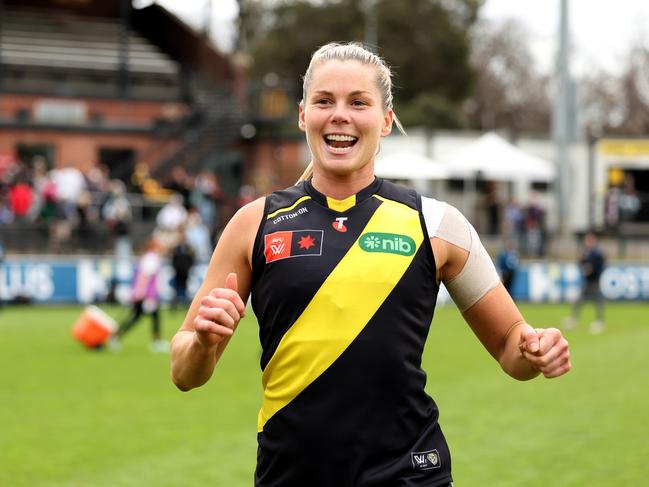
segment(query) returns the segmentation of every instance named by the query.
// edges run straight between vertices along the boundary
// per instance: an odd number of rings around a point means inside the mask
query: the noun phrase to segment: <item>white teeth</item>
[[[331,134],[326,136],[327,141],[328,140],[342,142],[352,142],[356,140],[357,140],[357,138],[352,136],[347,135]]]

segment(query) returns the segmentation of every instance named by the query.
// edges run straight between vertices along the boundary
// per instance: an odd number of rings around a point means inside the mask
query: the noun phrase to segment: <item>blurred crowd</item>
[[[496,184],[488,181],[485,185],[482,197],[478,202],[478,207],[476,213],[476,225],[481,235],[502,237],[505,246],[511,246],[523,256],[532,257],[545,257],[547,250],[548,237],[547,220],[547,211],[542,202],[539,193],[533,191],[525,202],[521,202],[514,197],[504,200],[499,196]]]
[[[148,222],[153,229],[153,236],[162,242],[169,251],[182,241],[192,246],[197,262],[207,262],[224,223],[235,209],[256,197],[255,189],[243,186],[236,197],[227,196],[216,173],[205,170],[191,175],[181,166],[173,167],[166,180],[158,180],[151,175],[146,164],[137,164],[132,175],[127,181],[111,178],[107,166],[96,166],[84,172],[72,165],[49,169],[44,158],[35,156],[30,162],[17,161],[0,169],[0,230],[7,235],[10,230],[22,230],[32,227],[40,229],[47,239],[51,250],[74,251],[75,242],[82,241],[105,240],[107,230],[114,245],[115,253],[124,256],[132,252],[134,230]]]

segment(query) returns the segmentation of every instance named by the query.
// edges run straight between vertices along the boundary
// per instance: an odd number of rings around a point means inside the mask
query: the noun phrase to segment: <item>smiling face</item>
[[[305,133],[312,154],[314,166],[314,176],[320,174],[337,177],[347,177],[359,175],[373,177],[373,164],[380,138],[390,133],[393,119],[393,110],[384,110],[382,96],[377,84],[377,72],[375,67],[355,61],[328,60],[316,65],[305,98],[299,108],[299,126]]]

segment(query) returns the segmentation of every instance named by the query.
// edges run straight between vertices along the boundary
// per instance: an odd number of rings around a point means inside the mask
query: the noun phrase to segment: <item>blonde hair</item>
[[[375,67],[377,72],[377,86],[381,94],[384,111],[393,111],[392,73],[388,65],[381,57],[367,49],[362,44],[357,42],[343,43],[332,42],[324,45],[314,52],[312,56],[308,67],[303,77],[303,102],[313,77],[313,71],[316,66],[325,62],[333,60],[344,61],[356,61],[362,64]],[[298,181],[299,182],[308,178],[312,173],[312,163],[310,163]],[[402,134],[407,135],[401,123],[394,113],[393,121],[397,128]]]

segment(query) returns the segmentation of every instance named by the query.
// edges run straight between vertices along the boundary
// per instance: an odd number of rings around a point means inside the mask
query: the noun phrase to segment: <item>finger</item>
[[[237,291],[227,288],[215,288],[210,291],[209,295],[214,297],[219,298],[227,299],[233,302],[241,316],[245,316],[245,304],[241,298]]]
[[[549,378],[555,378],[563,375],[570,371],[572,367],[570,360],[560,363],[556,366],[543,372],[544,377]]]
[[[242,318],[235,304],[231,300],[223,298],[217,298],[213,296],[205,296],[201,301],[201,305],[206,313],[210,314],[212,309],[223,309],[233,318],[236,323]],[[210,320],[212,317],[210,315]]]
[[[562,338],[562,334],[558,329],[554,328],[540,330],[539,335],[539,354],[542,355],[546,354],[550,350],[557,344],[559,343]]]
[[[567,347],[560,345],[553,347],[545,356],[531,355],[526,356],[528,360],[532,365],[532,366],[547,376],[570,362],[570,353]]]
[[[209,333],[214,334],[225,337],[233,335],[234,330],[233,329],[223,325],[219,324],[207,319],[197,317],[194,322],[195,327],[195,331],[201,333]]]
[[[530,327],[522,331],[519,345],[522,352],[529,352],[534,354],[538,352],[539,348],[539,339],[537,333],[538,332]]]
[[[556,367],[556,364],[560,362],[560,359],[564,351],[558,347],[554,347],[545,354],[541,355],[540,353],[534,354],[527,354],[526,358],[538,371],[544,372],[552,368]]]
[[[204,307],[200,310],[199,315],[202,318],[207,319],[219,324],[232,328],[239,322],[238,314],[232,305],[233,312],[237,314],[234,317],[229,311],[222,307]]]

